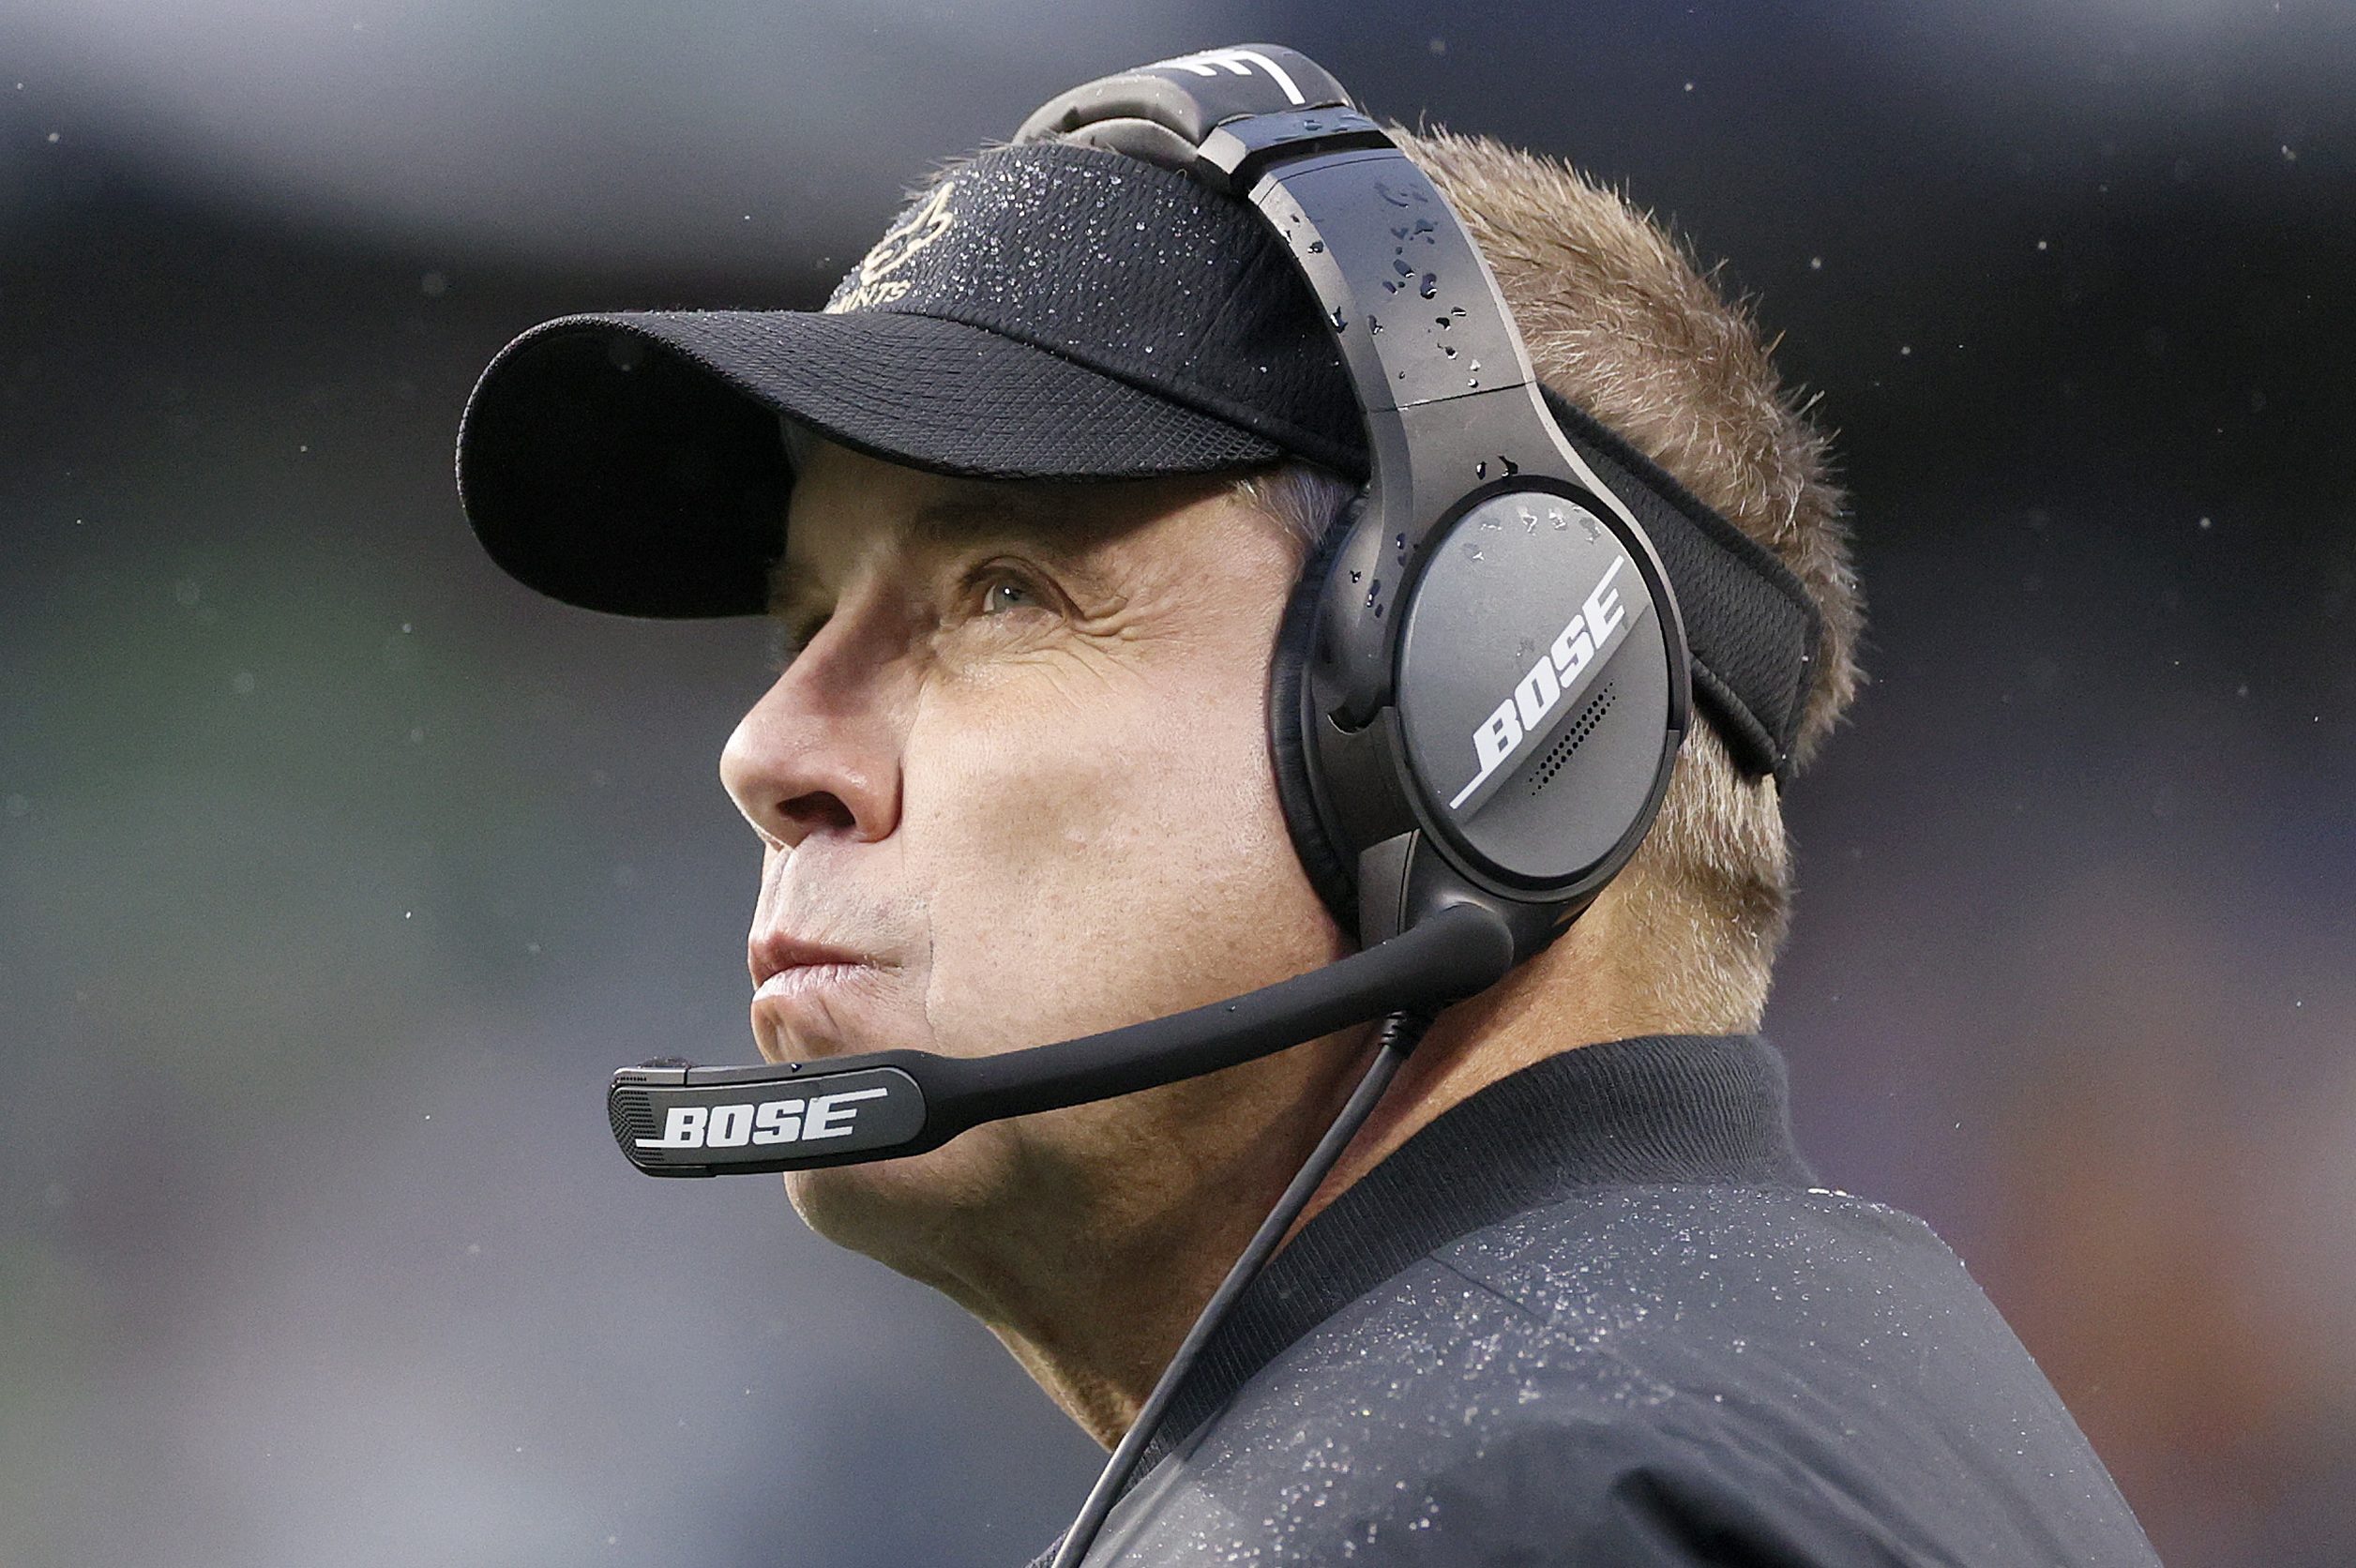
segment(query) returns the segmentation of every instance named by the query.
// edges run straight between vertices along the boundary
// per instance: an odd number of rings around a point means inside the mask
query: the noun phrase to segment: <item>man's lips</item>
[[[773,932],[753,938],[748,944],[748,968],[758,995],[768,994],[773,983],[798,971],[876,967],[875,960],[866,955],[809,941],[786,932]]]
[[[794,965],[778,971],[757,986],[753,999],[756,1003],[805,994],[821,989],[873,969],[873,965],[853,962]]]
[[[789,1052],[806,1055],[826,1054],[827,1044],[836,1044],[843,1021],[837,1009],[882,975],[889,966],[870,956],[779,932],[755,938],[748,945],[748,964],[756,985],[751,1008],[754,1034],[764,1060],[786,1061]]]

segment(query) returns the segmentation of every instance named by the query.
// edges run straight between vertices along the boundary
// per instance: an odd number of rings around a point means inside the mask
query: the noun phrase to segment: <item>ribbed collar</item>
[[[1135,1474],[1140,1477],[1276,1356],[1341,1308],[1425,1256],[1457,1239],[1588,1187],[1664,1183],[1802,1187],[1814,1180],[1791,1139],[1785,1068],[1776,1050],[1757,1035],[1643,1037],[1593,1045],[1557,1054],[1488,1086],[1435,1119],[1312,1219],[1267,1266],[1217,1330],[1171,1405]]]

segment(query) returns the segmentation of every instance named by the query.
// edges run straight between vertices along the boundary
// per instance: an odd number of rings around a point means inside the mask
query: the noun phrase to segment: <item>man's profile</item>
[[[1441,785],[1406,716],[1395,740],[1434,781],[1415,821],[1536,800],[1635,688],[1592,683],[1631,625],[1693,661],[1694,720],[1599,889],[1496,984],[1441,1012],[1307,1202],[1288,1244],[1216,1325],[1150,1421],[1139,1417],[1192,1323],[1362,1080],[1372,1036],[1357,1027],[1157,1088],[981,1123],[915,1156],[789,1171],[791,1200],[813,1229],[945,1292],[988,1325],[1053,1400],[1108,1447],[1134,1430],[1144,1457],[1089,1562],[2149,1562],[2139,1530],[2061,1403],[1960,1265],[1917,1220],[1817,1185],[1790,1138],[1780,1060],[1758,1034],[1791,897],[1780,793],[1851,699],[1861,609],[1823,441],[1783,389],[1752,327],[1647,219],[1560,164],[1479,139],[1389,128],[1478,244],[1577,453],[1646,502],[1679,609],[1653,609],[1616,562],[1495,652],[1510,678],[1445,709],[1465,775]],[[1344,828],[1405,804],[1333,798],[1336,775],[1288,751],[1288,660],[1334,658],[1330,622],[1296,634],[1305,592],[1357,597],[1350,530],[1364,526],[1373,402],[1357,353],[1381,317],[1314,298],[1270,224],[1182,170],[1078,139],[1044,135],[979,153],[940,173],[817,312],[676,312],[551,323],[510,346],[476,390],[461,452],[469,512],[495,556],[533,586],[595,608],[657,614],[767,611],[779,628],[780,670],[726,745],[721,775],[764,853],[749,946],[753,1033],[765,1062],[807,1064],[896,1048],[974,1062],[1206,1007],[1331,966],[1379,937],[1381,855],[1304,827],[1302,793]],[[1413,248],[1434,226],[1385,187],[1398,210],[1393,344],[1413,329],[1470,393],[1509,375]],[[735,1116],[729,1135],[798,1146],[850,1127],[853,1107],[775,1098]],[[1441,529],[1423,558],[1402,531],[1389,593],[1370,565],[1360,623],[1436,580]],[[1262,67],[1300,103],[1283,54],[1231,50],[1164,65],[1208,76]],[[1805,609],[1805,641],[1775,641],[1774,591]],[[1576,517],[1522,508],[1529,532],[1576,545]],[[1456,481],[1471,494],[1524,466],[1499,453]],[[1443,541],[1465,563],[1507,548],[1470,526]]]

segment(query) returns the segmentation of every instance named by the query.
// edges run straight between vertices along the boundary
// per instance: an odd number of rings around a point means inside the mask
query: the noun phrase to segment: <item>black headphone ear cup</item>
[[[1278,629],[1270,668],[1268,719],[1272,759],[1280,804],[1300,862],[1309,880],[1345,932],[1358,939],[1357,859],[1330,832],[1319,808],[1304,715],[1303,689],[1316,629],[1317,610],[1341,543],[1354,531],[1367,503],[1363,493],[1352,500],[1313,548],[1294,585]]]

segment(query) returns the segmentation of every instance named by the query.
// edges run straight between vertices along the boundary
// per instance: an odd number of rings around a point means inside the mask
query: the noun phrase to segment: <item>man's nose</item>
[[[865,840],[882,839],[896,828],[900,792],[898,731],[881,704],[881,684],[873,671],[859,671],[815,642],[791,664],[739,723],[723,750],[720,766],[722,781],[741,812],[764,840],[792,850],[814,833],[832,832]]]

